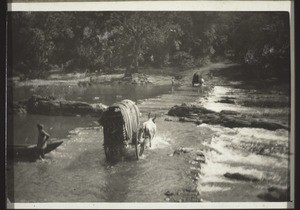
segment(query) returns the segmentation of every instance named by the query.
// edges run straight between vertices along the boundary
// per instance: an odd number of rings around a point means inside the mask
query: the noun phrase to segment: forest
[[[140,71],[140,67],[149,67],[156,68],[173,67],[180,70],[199,67],[222,58],[227,58],[233,61],[251,66],[269,77],[288,77],[290,69],[290,32],[289,13],[285,12],[183,12],[179,11],[169,12],[158,11],[152,12],[116,12],[12,12],[8,14],[8,28],[7,67],[9,76],[22,75],[27,79],[32,78],[43,78],[51,71],[56,70],[64,72],[97,72],[109,74],[118,69],[123,69],[128,75]]]

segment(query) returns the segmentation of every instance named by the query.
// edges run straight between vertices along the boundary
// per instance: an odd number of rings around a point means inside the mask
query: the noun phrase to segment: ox
[[[152,147],[151,142],[155,135],[156,131],[156,126],[155,122],[156,118],[156,114],[152,119],[150,116],[150,112],[148,115],[148,119],[147,121],[143,123],[142,127],[139,129],[138,140],[140,143],[140,151],[139,155],[140,157],[143,153],[145,148],[149,143],[149,147]]]

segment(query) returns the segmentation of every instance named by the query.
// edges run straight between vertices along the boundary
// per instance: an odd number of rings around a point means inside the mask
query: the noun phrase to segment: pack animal
[[[156,115],[152,118],[150,117],[150,113],[149,113],[147,121],[143,123],[142,127],[139,130],[138,139],[140,142],[141,149],[140,150],[140,156],[143,154],[144,150],[147,145],[148,142],[151,149],[151,142],[154,137],[156,133],[156,125],[155,121],[156,119]]]
[[[204,82],[204,80],[201,74],[202,73],[196,72],[195,72],[193,76],[192,83],[193,88],[195,86],[202,86],[202,85]]]

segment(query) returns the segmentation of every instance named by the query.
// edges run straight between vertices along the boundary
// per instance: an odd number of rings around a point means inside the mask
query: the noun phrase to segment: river
[[[220,126],[203,124],[198,126],[192,123],[180,123],[165,120],[167,112],[173,105],[204,100],[207,107],[220,91],[226,94],[227,87],[218,86],[211,91],[205,87],[200,91],[191,87],[182,87],[173,89],[169,86],[124,86],[96,85],[91,87],[63,86],[48,86],[30,87],[14,89],[14,100],[21,100],[26,99],[33,93],[44,95],[51,95],[60,96],[69,100],[78,100],[95,103],[99,102],[108,105],[126,98],[137,101],[142,114],[142,121],[146,120],[147,112],[157,113],[157,134],[153,141],[153,147],[145,152],[145,157],[138,161],[132,160],[122,161],[112,165],[106,162],[103,147],[103,137],[102,128],[98,126],[97,118],[89,117],[46,116],[36,115],[14,115],[11,119],[11,132],[8,137],[8,143],[20,144],[37,142],[36,123],[42,122],[52,138],[63,139],[64,143],[54,151],[46,155],[46,160],[33,162],[21,161],[8,161],[7,170],[8,170],[7,189],[9,199],[13,202],[160,202],[167,202],[165,191],[175,192],[195,184],[188,175],[191,166],[185,157],[172,155],[175,150],[181,147],[205,150],[207,162],[203,165],[200,180],[197,184],[198,189],[204,201],[263,201],[256,195],[270,185],[286,186],[289,181],[289,167],[288,154],[277,157],[268,157],[231,148],[232,143],[257,142],[275,141],[279,144],[289,145],[289,132],[284,130],[268,131],[264,129],[237,128],[231,129]],[[261,182],[243,182],[226,179],[223,174],[227,172],[244,172],[259,178]]]

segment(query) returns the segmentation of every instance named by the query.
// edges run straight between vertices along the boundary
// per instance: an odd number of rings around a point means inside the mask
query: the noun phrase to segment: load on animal
[[[107,160],[116,160],[121,157],[126,156],[126,153],[133,147],[135,151],[135,155],[136,159],[139,159],[138,133],[140,118],[140,113],[138,108],[134,102],[126,99],[120,102],[114,104],[107,109],[99,120],[99,124],[103,126],[104,142],[104,149]]]
[[[194,87],[197,86],[201,87],[203,85],[204,81],[204,80],[201,73],[197,72],[195,72],[193,76],[192,82],[192,86]]]

